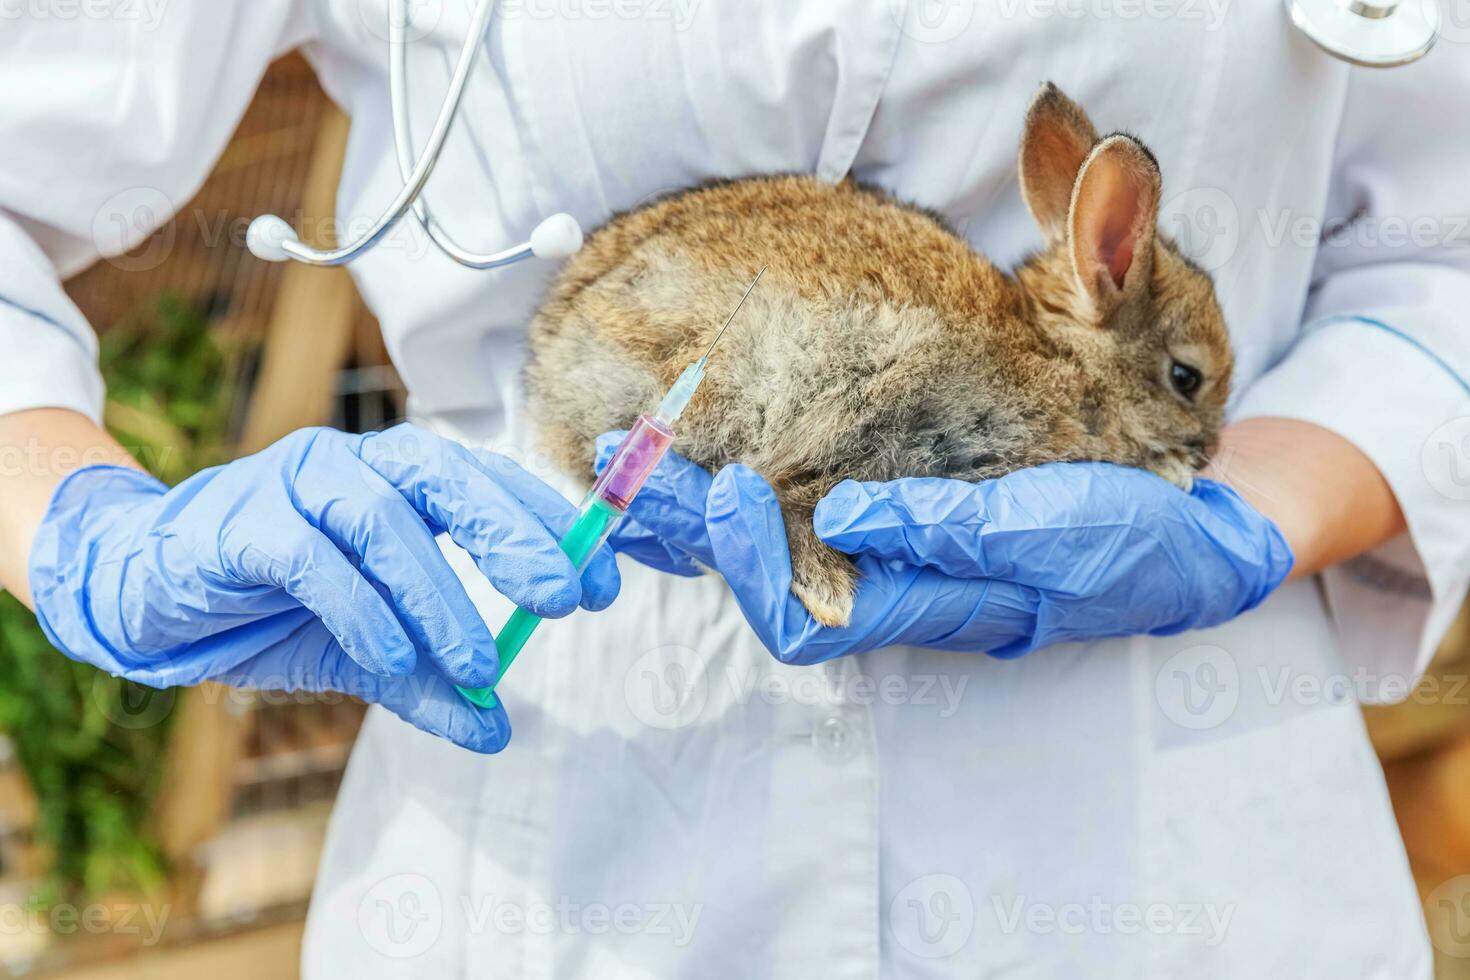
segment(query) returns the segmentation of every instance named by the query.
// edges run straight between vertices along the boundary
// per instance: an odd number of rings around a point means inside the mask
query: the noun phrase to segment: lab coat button
[[[846,761],[853,754],[855,743],[850,726],[839,716],[834,715],[826,718],[813,729],[812,738],[815,748],[830,760],[836,762]]]

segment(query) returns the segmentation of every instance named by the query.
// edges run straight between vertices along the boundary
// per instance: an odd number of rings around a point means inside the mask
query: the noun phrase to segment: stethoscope
[[[289,223],[277,215],[267,214],[254,218],[247,231],[247,248],[259,258],[276,262],[292,259],[309,265],[334,266],[350,262],[379,243],[407,213],[411,213],[436,247],[455,262],[473,269],[489,269],[509,265],[533,256],[545,259],[563,258],[580,250],[583,240],[582,228],[570,214],[558,213],[543,220],[533,231],[528,242],[494,253],[477,253],[460,246],[436,220],[421,195],[438,160],[461,103],[490,19],[494,0],[478,0],[446,94],[422,153],[414,160],[407,106],[406,55],[410,0],[389,0],[389,65],[393,139],[403,185],[393,202],[357,240],[332,250],[317,249],[303,243]]]
[[[584,233],[572,215],[558,212],[537,225],[527,242],[496,253],[479,254],[460,246],[434,217],[421,195],[440,155],[463,97],[491,16],[494,0],[478,0],[447,91],[423,151],[414,159],[407,104],[406,58],[409,0],[389,0],[389,65],[393,139],[403,186],[391,204],[359,239],[335,249],[324,250],[305,245],[284,218],[270,214],[258,216],[247,229],[248,250],[261,259],[278,262],[292,259],[309,265],[336,266],[351,261],[379,243],[405,215],[411,213],[437,248],[455,262],[475,270],[506,266],[530,257],[553,259],[569,256],[581,248]],[[1283,0],[1291,22],[1318,46],[1336,58],[1364,67],[1391,67],[1411,63],[1427,53],[1439,35],[1441,16],[1437,0]]]

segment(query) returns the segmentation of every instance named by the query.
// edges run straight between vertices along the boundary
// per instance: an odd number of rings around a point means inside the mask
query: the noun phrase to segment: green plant
[[[67,900],[117,889],[151,890],[162,881],[165,866],[148,830],[148,815],[161,776],[174,692],[142,688],[66,658],[51,648],[29,611],[8,595],[0,597],[0,722],[38,798],[37,840],[51,855],[51,868],[37,901]],[[243,351],[227,352],[215,339],[204,316],[178,298],[160,297],[144,314],[120,323],[101,335],[100,361],[109,392],[107,427],[145,465],[166,482],[174,482],[203,467],[228,459],[230,423]]]

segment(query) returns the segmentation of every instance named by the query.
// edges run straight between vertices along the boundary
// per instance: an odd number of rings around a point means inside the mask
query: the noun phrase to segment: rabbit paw
[[[850,587],[843,589],[829,582],[809,583],[793,581],[792,591],[816,621],[824,626],[838,628],[848,625],[851,619],[853,604],[853,591]]]
[[[812,534],[792,543],[792,592],[818,622],[827,627],[844,627],[850,622],[859,574],[850,558],[828,547]]]

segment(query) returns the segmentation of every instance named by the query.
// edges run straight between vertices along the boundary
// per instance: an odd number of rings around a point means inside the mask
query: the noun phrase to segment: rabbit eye
[[[1177,361],[1173,361],[1170,368],[1170,381],[1176,392],[1185,398],[1192,401],[1203,381],[1203,376],[1199,370],[1187,364]]]

